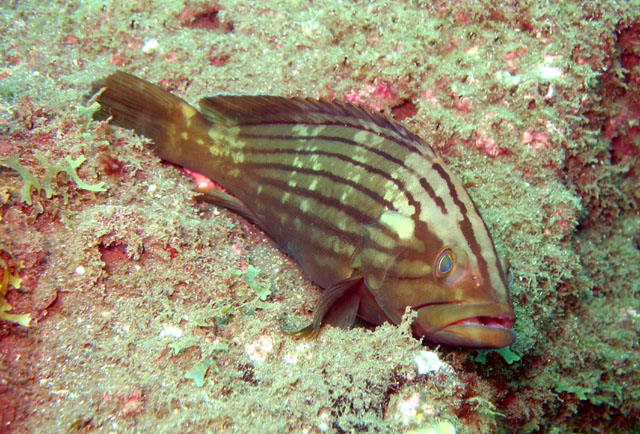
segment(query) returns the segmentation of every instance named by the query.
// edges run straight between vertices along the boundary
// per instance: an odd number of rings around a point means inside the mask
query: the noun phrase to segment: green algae
[[[486,355],[493,352],[499,354],[503,359],[506,362],[510,365],[520,360],[521,360],[522,356],[512,351],[510,346],[494,350],[477,350],[476,354],[473,358],[473,360],[479,363],[483,364],[487,363]]]
[[[207,372],[211,366],[214,366],[217,371],[217,366],[215,366],[215,362],[210,358],[206,357],[195,365],[191,370],[184,374],[184,377],[194,381],[197,387],[202,387],[204,384],[204,378]]]
[[[66,173],[76,185],[78,189],[96,192],[104,192],[108,190],[105,186],[105,182],[99,182],[95,184],[90,184],[81,179],[77,173],[77,169],[86,161],[86,157],[82,155],[74,159],[69,156],[65,156],[64,161],[59,161],[55,164],[51,164],[46,156],[40,152],[36,151],[34,155],[45,171],[41,179],[37,179],[24,165],[19,162],[18,156],[15,155],[7,158],[0,159],[0,165],[7,167],[17,172],[23,181],[23,185],[21,189],[21,200],[28,205],[32,205],[32,191],[35,190],[37,194],[44,189],[46,198],[49,199],[55,194],[60,194],[60,190],[56,190],[54,186],[57,176],[61,173]]]
[[[178,355],[187,349],[196,346],[198,346],[199,342],[198,340],[192,337],[188,338],[184,338],[180,339],[176,342],[169,344],[168,343],[168,347],[173,350],[173,355]]]
[[[10,168],[17,172],[22,179],[23,183],[21,190],[21,200],[28,205],[32,205],[32,197],[31,199],[32,190],[34,189],[39,193],[42,188],[40,183],[28,169],[19,162],[18,157],[14,155],[0,160],[0,165]]]
[[[260,299],[262,301],[266,301],[271,294],[271,290],[265,287],[258,284],[255,279],[259,272],[257,268],[252,265],[249,265],[244,276],[245,281],[252,287]]]
[[[5,8],[2,23],[9,57],[25,66],[1,81],[9,110],[27,94],[54,108],[61,119],[96,78],[120,67],[133,71],[191,100],[219,92],[342,97],[354,89],[361,92],[380,78],[419,108],[416,116],[404,122],[440,152],[455,172],[464,178],[491,231],[499,251],[512,264],[518,340],[511,349],[522,357],[518,363],[467,364],[471,352],[435,349],[454,368],[450,376],[417,376],[411,368],[411,351],[419,351],[416,340],[393,329],[329,331],[310,346],[278,334],[273,318],[284,311],[307,318],[319,292],[254,229],[238,219],[215,215],[192,201],[187,179],[146,154],[141,141],[124,131],[95,134],[118,145],[108,147],[130,170],[93,213],[71,196],[61,209],[71,229],[61,235],[58,221],[38,227],[16,225],[17,201],[11,198],[2,211],[12,217],[11,237],[36,233],[66,253],[47,253],[39,286],[58,288],[65,294],[45,322],[29,330],[38,336],[38,358],[52,363],[29,366],[42,383],[10,384],[9,390],[25,391],[17,400],[33,418],[12,421],[15,430],[63,432],[89,403],[89,430],[153,431],[284,432],[318,431],[403,432],[446,419],[461,433],[519,431],[634,432],[633,418],[638,412],[637,312],[638,282],[637,215],[633,203],[634,183],[607,158],[611,145],[599,137],[611,94],[594,94],[608,82],[605,72],[619,69],[612,55],[621,30],[638,20],[638,2],[527,2],[497,6],[488,2],[439,3],[427,2],[316,2],[311,6],[289,1],[261,4],[239,1],[219,1],[219,19],[235,25],[231,34],[184,28],[179,17],[186,4],[172,1],[133,6],[111,3],[68,4],[63,17],[56,6],[18,2]],[[223,334],[230,350],[217,360],[222,375],[198,388],[183,378],[186,352],[161,360],[168,343],[157,335],[165,322],[184,325],[210,355],[206,342]],[[250,283],[228,277],[243,264],[229,246],[242,246],[242,258],[261,271],[255,280],[272,291],[273,300],[252,315],[235,314],[255,293]],[[135,417],[125,416],[113,401],[103,402],[104,391],[144,390],[145,404]],[[564,70],[562,80],[546,80],[536,72],[547,54],[564,56],[551,64]],[[420,399],[422,421],[398,417],[400,407],[415,393]],[[526,130],[546,132],[551,146],[538,151],[521,142]],[[247,350],[253,342],[273,344],[263,361],[250,359]],[[59,143],[61,155],[78,155],[69,144],[88,140],[73,133]],[[486,411],[460,396],[478,396],[494,405],[504,418]],[[22,358],[4,358],[5,372],[18,372],[30,357],[24,352]],[[32,261],[26,272],[32,283],[39,276],[38,259],[27,250],[20,257]],[[51,153],[40,142],[13,140],[24,147],[14,152],[23,156],[27,145]],[[210,304],[216,326],[207,315],[192,323],[193,313]],[[160,42],[152,54],[137,49],[152,37]],[[497,157],[487,156],[489,139],[506,152]],[[118,242],[125,253],[135,251],[136,261],[118,260]],[[461,96],[473,103],[467,115],[456,109]],[[178,249],[178,256],[168,260],[167,242]],[[498,71],[523,79],[510,85]],[[19,129],[14,118],[3,116],[12,131]],[[83,278],[74,271],[79,264],[87,268]],[[78,42],[59,38],[72,34]],[[563,208],[569,217],[553,214]]]

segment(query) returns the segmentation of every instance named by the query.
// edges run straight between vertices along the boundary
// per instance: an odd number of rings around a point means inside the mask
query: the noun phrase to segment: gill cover
[[[360,263],[363,277],[367,287],[382,310],[391,322],[399,324],[406,307],[422,303],[416,299],[420,295],[411,286],[389,283],[395,279],[420,279],[426,277],[432,273],[431,267],[423,261],[409,261],[410,257],[424,252],[424,245],[415,238],[415,222],[410,218],[394,211],[385,211],[376,222],[363,226],[363,242],[360,254]]]

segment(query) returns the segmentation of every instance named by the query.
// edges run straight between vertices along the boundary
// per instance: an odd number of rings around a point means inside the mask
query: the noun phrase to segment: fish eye
[[[436,272],[438,277],[443,277],[447,274],[453,269],[454,260],[453,252],[449,249],[445,249],[440,255],[437,260]]]
[[[468,264],[468,256],[465,250],[461,248],[451,247],[453,248],[444,248],[438,256],[435,262],[435,276],[442,284],[451,285],[457,281],[466,273]]]

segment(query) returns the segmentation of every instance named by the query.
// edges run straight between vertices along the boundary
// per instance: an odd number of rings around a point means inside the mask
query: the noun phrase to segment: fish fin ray
[[[260,227],[263,228],[259,218],[241,201],[233,196],[218,189],[214,188],[197,188],[193,190],[201,195],[197,198],[217,206],[225,208],[245,218]]]
[[[335,284],[323,291],[315,308],[313,320],[310,324],[298,330],[285,333],[295,336],[312,338],[316,336],[319,332],[321,325],[326,317],[332,321],[330,324],[341,327],[348,327],[352,325],[358,310],[359,302],[359,295],[351,291],[362,281],[362,277],[359,273]],[[334,314],[328,314],[338,302],[338,311]],[[341,303],[343,297],[348,297]]]
[[[333,304],[328,312],[323,319],[323,323],[336,327],[343,328],[349,328],[353,326],[360,304],[360,296],[357,291],[349,291],[341,297]]]
[[[111,118],[111,123],[118,126],[135,130],[138,134],[152,139],[155,144],[156,151],[164,158],[164,149],[174,145],[175,133],[184,117],[183,113],[190,107],[184,100],[147,81],[122,71],[118,71],[93,84],[90,100],[95,100],[101,105],[101,109],[94,114],[94,118],[100,120]]]
[[[325,290],[323,292],[320,297],[314,312],[314,316],[312,324],[315,329],[319,329],[324,318],[336,302],[358,284],[361,280],[362,276],[358,274],[338,282]]]
[[[319,125],[337,123],[377,132],[392,132],[422,150],[426,147],[420,138],[406,129],[400,124],[388,118],[384,114],[372,111],[362,106],[345,103],[307,98],[289,98],[277,96],[259,95],[220,95],[201,99],[198,104],[202,115],[210,121],[227,127],[248,125],[276,123],[306,123]]]

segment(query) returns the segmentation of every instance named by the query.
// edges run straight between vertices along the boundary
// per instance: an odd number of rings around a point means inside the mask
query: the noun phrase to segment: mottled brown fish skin
[[[504,271],[485,223],[461,183],[436,154],[414,134],[386,118],[355,106],[319,101],[266,96],[218,96],[201,100],[199,112],[182,100],[149,83],[119,71],[95,86],[103,91],[96,98],[116,124],[132,129],[153,139],[156,152],[162,158],[208,176],[226,188],[237,199],[227,198],[224,205],[250,218],[273,238],[277,245],[296,259],[313,282],[328,290],[322,296],[313,322],[316,329],[325,316],[334,324],[348,325],[356,314],[376,324],[386,320],[399,323],[407,305],[418,311],[413,331],[433,342],[474,347],[499,347],[511,344],[515,336],[510,329],[514,319]]]

